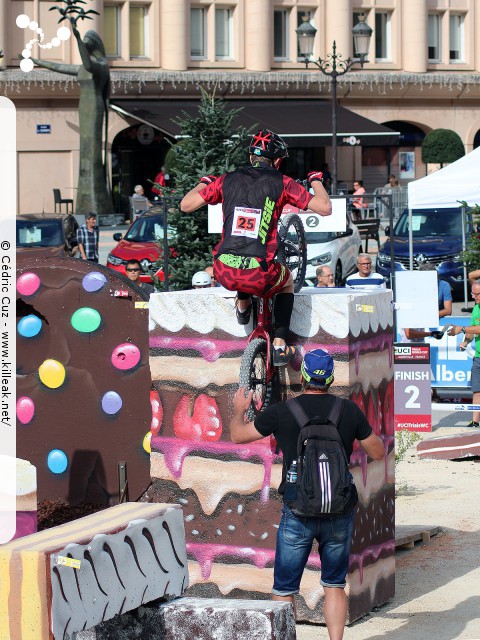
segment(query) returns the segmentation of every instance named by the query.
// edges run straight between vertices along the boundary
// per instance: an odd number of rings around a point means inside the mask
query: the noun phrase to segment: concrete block
[[[171,602],[142,607],[137,611],[117,617],[94,628],[74,634],[74,640],[128,640],[135,638],[146,640],[296,640],[296,629],[292,605],[280,602],[251,600],[180,598]]]
[[[180,505],[125,503],[61,526],[32,535],[0,547],[0,610],[9,614],[0,616],[0,640],[41,640],[67,638],[74,632],[90,628],[121,613],[134,609],[149,601],[180,596],[188,585],[188,574],[182,513]]]

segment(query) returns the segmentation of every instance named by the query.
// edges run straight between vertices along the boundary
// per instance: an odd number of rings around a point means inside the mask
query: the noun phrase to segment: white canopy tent
[[[408,184],[408,201],[410,221],[409,227],[410,231],[409,245],[410,249],[410,269],[413,269],[413,262],[412,245],[413,247],[411,216],[412,209],[441,208],[461,207],[460,201],[464,201],[471,206],[480,202],[480,147],[479,147],[458,160],[426,177],[419,179]],[[463,210],[462,219],[462,244],[464,251],[466,247],[465,218],[465,210]],[[464,285],[465,305],[468,306],[467,289],[467,272],[466,265],[464,265]]]
[[[430,175],[412,182],[408,184],[408,199],[409,209],[460,207],[459,201],[465,201],[470,205],[480,202],[480,147],[479,147],[453,163],[437,171]]]

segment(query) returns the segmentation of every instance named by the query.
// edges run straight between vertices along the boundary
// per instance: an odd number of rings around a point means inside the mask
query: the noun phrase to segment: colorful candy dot
[[[67,468],[68,464],[68,460],[67,456],[63,450],[57,449],[53,449],[48,455],[47,461],[48,467],[51,472],[56,474],[60,474],[64,472]]]
[[[140,360],[140,352],[137,346],[130,343],[122,343],[115,348],[112,354],[111,360],[114,367],[121,370],[128,370],[136,366]]]
[[[100,272],[93,272],[84,276],[82,283],[83,288],[88,292],[94,292],[99,290],[103,287],[107,280],[104,274]]]
[[[17,280],[17,290],[21,295],[28,296],[33,295],[38,289],[41,283],[40,278],[36,274],[31,272],[28,272],[21,275]]]
[[[40,331],[42,327],[42,322],[40,318],[32,314],[20,319],[17,326],[18,333],[22,336],[28,338],[36,336]]]
[[[54,389],[59,387],[64,383],[66,374],[64,366],[58,361],[51,359],[46,359],[39,368],[39,376],[42,383],[46,386]]]
[[[111,416],[119,412],[122,407],[123,402],[119,394],[114,391],[109,391],[104,394],[101,402],[103,411]]]
[[[145,451],[149,454],[151,454],[151,442],[152,434],[150,430],[144,437],[142,446]]]
[[[30,423],[34,415],[35,410],[35,406],[33,400],[28,397],[21,397],[17,399],[16,408],[16,412],[18,420],[23,424],[27,424]]]
[[[98,311],[94,309],[85,307],[79,309],[72,315],[71,322],[72,326],[78,331],[84,333],[94,332],[99,326],[101,322],[101,317]]]

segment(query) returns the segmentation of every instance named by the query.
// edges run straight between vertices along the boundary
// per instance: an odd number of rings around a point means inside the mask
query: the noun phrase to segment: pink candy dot
[[[120,370],[128,370],[134,368],[140,360],[141,355],[138,347],[130,343],[122,343],[115,348],[112,354],[111,361],[114,367]]]
[[[16,407],[16,411],[18,420],[23,424],[27,424],[30,423],[34,415],[35,408],[34,403],[32,399],[28,397],[21,397],[17,399]]]
[[[17,290],[21,295],[28,296],[33,295],[38,289],[41,283],[40,278],[36,274],[31,272],[28,272],[21,275],[17,280]]]

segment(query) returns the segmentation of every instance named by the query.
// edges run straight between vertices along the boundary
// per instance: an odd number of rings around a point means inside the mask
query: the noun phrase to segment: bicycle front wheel
[[[280,219],[279,226],[279,241],[278,260],[289,269],[292,274],[295,293],[299,292],[304,284],[305,279],[307,256],[307,245],[305,233],[302,221],[297,214],[290,214]]]
[[[273,395],[273,377],[267,384],[267,345],[266,340],[259,338],[254,338],[247,346],[243,354],[240,370],[240,376],[239,383],[241,387],[247,387],[248,390],[253,389],[254,393],[253,395],[252,404],[247,412],[247,420],[252,421],[263,410],[272,403]]]

